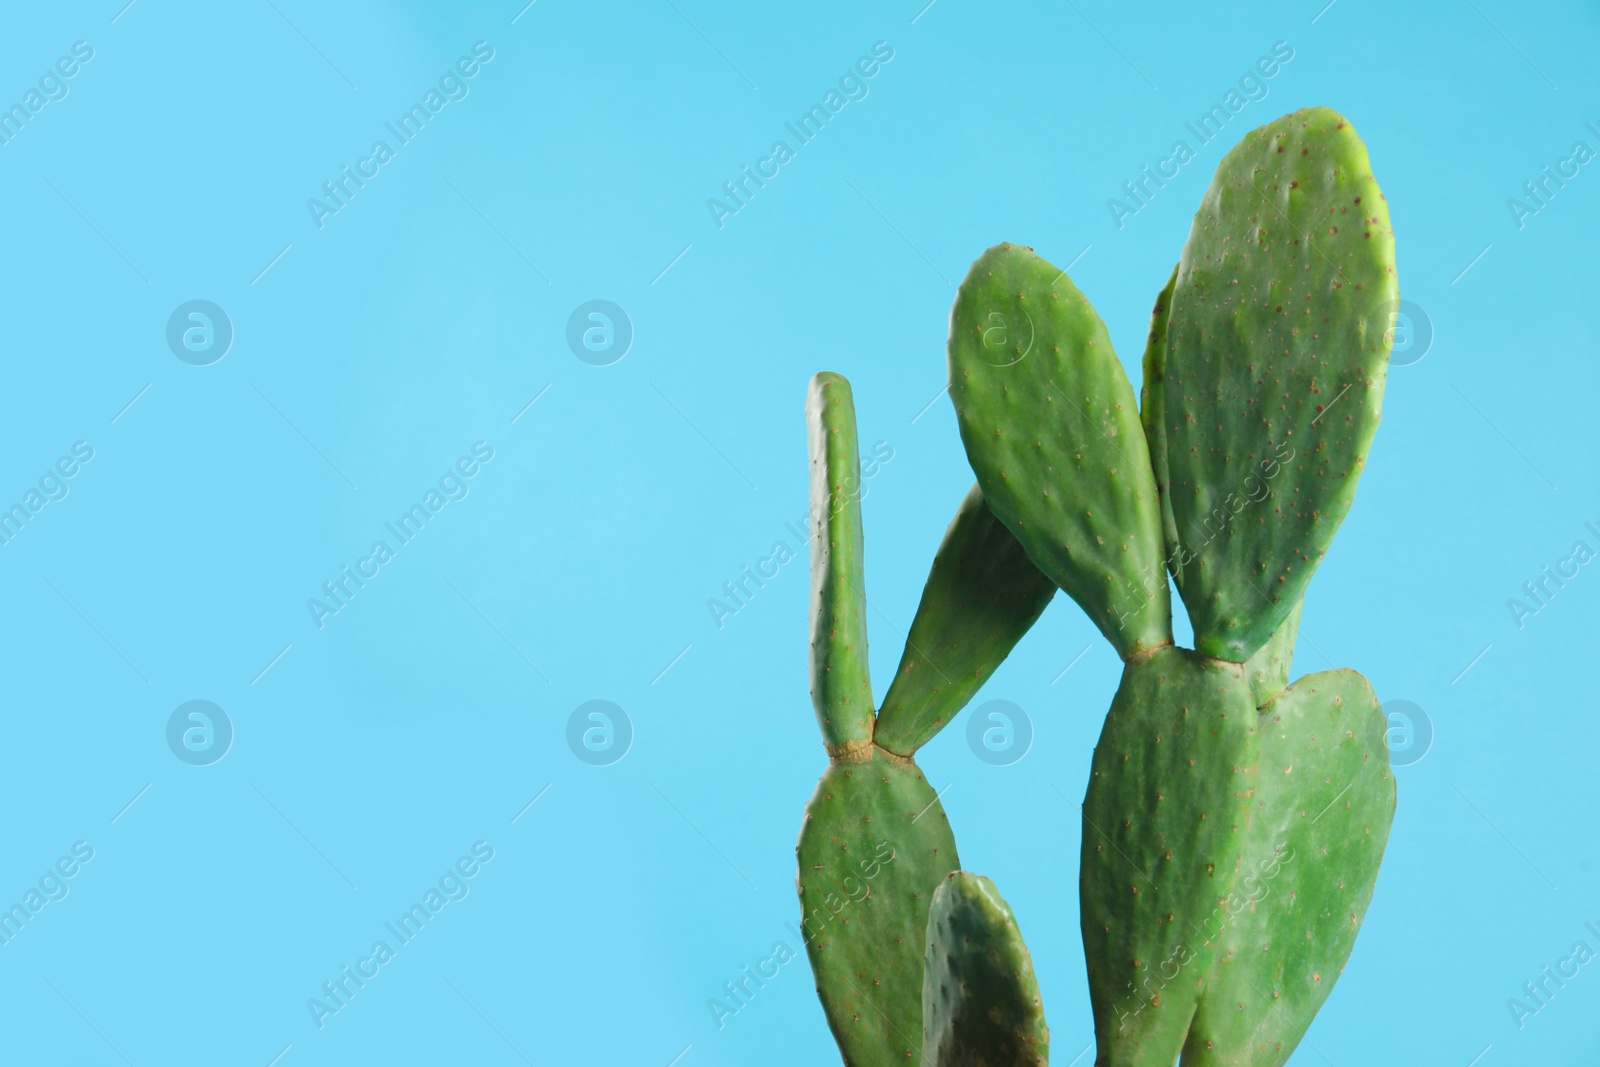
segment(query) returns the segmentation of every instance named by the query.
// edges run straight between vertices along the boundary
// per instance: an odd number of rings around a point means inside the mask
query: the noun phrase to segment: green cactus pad
[[[1140,392],[1140,414],[1148,449],[1160,496],[1160,511],[1165,555],[1162,572],[1156,579],[1165,581],[1165,575],[1176,568],[1172,556],[1179,542],[1171,508],[1169,471],[1165,441],[1163,434],[1163,389],[1167,340],[1167,323],[1177,272],[1176,265],[1153,306],[1142,364],[1142,380]]]
[[[1011,911],[990,879],[963,870],[951,873],[935,892],[928,922],[922,1009],[923,1023],[921,1067],[1043,1067],[1047,1063],[1049,1034],[1030,956]]]
[[[1219,949],[1183,1055],[1184,1067],[1279,1067],[1288,1059],[1343,970],[1374,888],[1395,807],[1396,789],[1385,742],[1386,719],[1368,682],[1353,670],[1336,670],[1303,677],[1260,710],[1259,767],[1243,867],[1225,909]]]
[[[1175,575],[1202,653],[1242,663],[1265,642],[1294,608],[1349,508],[1379,419],[1398,286],[1388,211],[1362,142],[1348,122],[1331,109],[1313,108],[1292,113],[1251,132],[1224,157],[1197,213],[1179,265],[1168,318],[1161,405],[1170,501],[1176,532]]]
[[[875,741],[892,752],[909,755],[929,740],[962,709],[1042,613],[1056,591],[1056,585],[1033,564],[1018,541],[990,512],[977,485],[964,498],[938,549],[894,679],[876,720]]]
[[[1298,603],[1272,636],[1246,663],[1246,677],[1250,684],[1254,701],[1259,708],[1285,690],[1297,640],[1304,600]]]
[[[863,762],[836,762],[825,772],[808,804],[796,852],[803,933],[821,1001],[845,1063],[854,1067],[903,1067],[921,1054],[923,953],[929,910],[936,888],[960,864],[947,818],[935,792],[912,761],[892,756],[873,746],[866,751]]]
[[[1092,1005],[1101,1067],[1171,1067],[1182,1046],[1216,947],[1204,921],[1231,890],[1243,847],[1256,761],[1256,710],[1241,666],[1207,659],[1185,649],[1167,648],[1128,661],[1093,757],[1090,782],[1083,806],[1080,910]]]
[[[821,372],[811,379],[806,406],[810,463],[811,539],[810,673],[813,704],[828,752],[835,754],[870,744],[873,726],[873,701],[869,675],[860,496],[860,473],[854,405],[850,383],[837,373]]]
[[[967,454],[988,505],[1026,549],[1033,562],[1074,598],[1123,656],[1170,642],[1170,598],[1164,574],[1159,498],[1132,391],[1100,318],[1068,277],[1027,248],[1003,243],[988,250],[968,270],[952,310],[948,348],[950,389]]]

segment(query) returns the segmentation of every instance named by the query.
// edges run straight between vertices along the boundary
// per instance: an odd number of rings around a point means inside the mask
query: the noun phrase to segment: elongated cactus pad
[[[1186,1067],[1279,1067],[1288,1059],[1343,970],[1374,888],[1395,807],[1396,791],[1385,742],[1386,720],[1369,684],[1353,670],[1335,670],[1303,677],[1260,710],[1259,769],[1240,877],[1222,907],[1220,947],[1182,1058]]]
[[[869,675],[860,496],[860,472],[853,395],[848,381],[838,374],[823,372],[812,377],[806,403],[810,465],[811,534],[811,631],[810,654],[811,692],[818,721],[830,754],[871,743],[874,706]]]
[[[989,249],[974,263],[960,287],[952,312],[948,351],[950,390],[967,454],[988,505],[1026,549],[1033,562],[1074,598],[1123,656],[1170,641],[1170,598],[1165,578],[1158,494],[1132,391],[1099,316],[1066,274],[1024,247],[1004,244]]]
[[[963,870],[951,873],[935,892],[928,923],[923,999],[922,1067],[1043,1067],[1048,1061],[1049,1033],[1030,956],[1012,912],[990,879]]]
[[[1090,782],[1083,806],[1080,909],[1100,1067],[1171,1067],[1180,1051],[1212,960],[1216,934],[1204,925],[1217,903],[1231,891],[1243,848],[1256,760],[1256,710],[1241,666],[1211,661],[1181,648],[1166,648],[1128,661],[1093,757]]]
[[[1180,261],[1168,319],[1161,406],[1168,497],[1177,538],[1175,576],[1203,654],[1242,662],[1263,645],[1299,601],[1351,503],[1378,420],[1392,333],[1389,313],[1398,297],[1393,231],[1363,143],[1348,122],[1329,108],[1294,112],[1251,132],[1224,157],[1196,215]]]
[[[1286,689],[1298,633],[1303,604],[1301,600],[1273,635],[1246,663],[1246,677],[1250,684],[1255,704],[1260,707]]]
[[[892,757],[873,746],[862,762],[838,762],[828,768],[806,808],[805,820],[796,850],[803,933],[824,1010],[845,1063],[854,1067],[899,1067],[916,1062],[922,1034],[923,955],[929,910],[936,888],[959,863],[948,821],[937,796],[913,762]]]
[[[1153,470],[1160,493],[1160,513],[1162,526],[1164,557],[1162,574],[1174,573],[1176,566],[1173,556],[1179,543],[1169,494],[1170,478],[1164,434],[1164,383],[1167,342],[1167,323],[1178,270],[1175,266],[1165,286],[1158,295],[1151,313],[1146,346],[1142,359],[1142,380],[1140,392],[1140,414]]]
[[[1018,541],[990,512],[977,485],[964,498],[937,551],[896,675],[878,715],[874,734],[877,745],[908,756],[930,739],[962,709],[1042,613],[1056,592],[1056,585],[1033,564]]]

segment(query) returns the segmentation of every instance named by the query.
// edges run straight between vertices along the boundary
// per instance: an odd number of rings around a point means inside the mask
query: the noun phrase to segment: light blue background
[[[793,962],[719,1031],[705,1002],[788,934],[800,809],[825,765],[806,690],[806,563],[792,562],[719,630],[706,604],[807,510],[802,391],[813,370],[836,369],[854,381],[863,440],[893,447],[864,504],[874,669],[882,695],[944,524],[971,480],[947,398],[938,400],[952,284],[985,246],[1008,238],[1065,266],[1098,307],[1135,382],[1148,313],[1221,152],[1247,129],[1301,105],[1336,106],[1365,137],[1394,219],[1404,295],[1430,316],[1437,338],[1422,362],[1395,370],[1360,497],[1308,595],[1297,672],[1349,664],[1432,718],[1433,750],[1400,773],[1400,809],[1363,938],[1295,1063],[1534,1064],[1592,1062],[1600,1035],[1600,963],[1589,965],[1519,1031],[1505,1003],[1600,924],[1600,721],[1592,678],[1600,569],[1589,565],[1519,630],[1506,602],[1581,539],[1599,549],[1593,327],[1600,169],[1589,165],[1519,230],[1505,202],[1600,123],[1599,14],[1582,3],[1276,4],[807,4],[779,10],[702,0],[578,3],[344,4],[101,0],[11,7],[0,43],[0,101],[16,100],[79,39],[95,56],[1,151],[5,417],[0,422],[0,502],[10,504],[79,439],[95,457],[0,553],[5,711],[0,904],[17,900],[80,839],[95,855],[0,953],[3,1059],[58,1064],[606,1063],[654,1067],[837,1062],[805,961]],[[1077,811],[1092,745],[1118,676],[1116,657],[1063,595],[978,698],[1014,700],[1033,719],[1033,750],[1008,768],[975,759],[960,720],[923,751],[970,868],[992,875],[1009,898],[1033,949],[1060,1067],[1091,1039],[1076,903]],[[1105,204],[1279,40],[1295,52],[1256,101],[1120,231]],[[469,487],[320,631],[305,605],[478,440],[495,450]],[[495,854],[452,902],[320,1031],[305,1005],[478,840]],[[480,39],[495,58],[320,231],[305,205]],[[705,204],[881,40],[895,55],[844,110],[721,230]],[[224,306],[237,332],[230,353],[209,368],[180,363],[163,340],[172,309],[199,297]],[[167,716],[192,698],[223,706],[237,734],[220,763],[192,768],[166,748]],[[567,716],[591,698],[619,703],[637,734],[622,762],[594,768],[567,749]],[[620,363],[592,367],[565,345],[568,314],[596,297],[626,308],[636,339]]]

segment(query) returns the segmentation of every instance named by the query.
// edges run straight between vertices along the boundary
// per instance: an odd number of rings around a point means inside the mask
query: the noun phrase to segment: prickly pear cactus
[[[845,1063],[862,1067],[900,1066],[919,1057],[922,1035],[923,951],[930,905],[940,884],[959,864],[954,838],[937,796],[911,755],[961,708],[1037,618],[1055,588],[1040,575],[975,492],[967,494],[939,550],[883,715],[874,717],[866,656],[867,638],[855,416],[849,382],[826,372],[813,378],[807,404],[812,506],[811,689],[830,764],[808,804],[796,851],[803,934],[824,1010]],[[874,737],[879,729],[893,736],[886,745]]]
[[[1197,213],[1172,286],[1150,450],[1164,455],[1164,500],[1172,514],[1169,564],[1194,626],[1197,651],[1240,663],[1260,648],[1295,607],[1349,508],[1379,419],[1398,287],[1388,210],[1362,142],[1345,118],[1325,107],[1300,110],[1250,132],[1224,157]]]
[[[869,673],[859,485],[859,454],[853,398],[848,381],[836,374],[822,373],[813,377],[806,406],[810,460],[811,544],[810,672],[812,702],[830,755],[843,755],[870,746],[874,713]]]
[[[1348,955],[1380,862],[1394,797],[1376,699],[1352,671],[1288,681],[1306,585],[1350,504],[1379,416],[1396,282],[1388,215],[1359,138],[1337,113],[1312,108],[1251,132],[1221,163],[1180,259],[1151,311],[1137,430],[1120,367],[1092,308],[1064,274],[1017,246],[993,247],[975,262],[951,311],[950,384],[968,457],[991,506],[1038,565],[1077,600],[1126,660],[1123,679],[1102,731],[1083,808],[1080,908],[1101,1065],[1136,1065],[1281,1063],[1300,1039]],[[1197,654],[1169,647],[1164,580],[1150,582],[1150,566],[1173,573],[1195,629]],[[1261,871],[1282,869],[1285,851],[1319,857],[1282,876],[1276,896],[1260,896]],[[1144,610],[1120,609],[1118,591],[1145,590]]]
[[[878,717],[875,741],[885,749],[909,755],[935,735],[973,696],[1048,605],[1057,586],[1032,564],[1018,540],[991,514],[977,485],[964,498],[940,546],[906,642],[905,652]]]
[[[922,939],[933,894],[942,879],[959,865],[955,842],[937,795],[914,764],[870,747],[856,762],[838,761],[829,766],[805,810],[805,820],[796,852],[803,935],[827,1018],[846,1063],[863,1067],[906,1063],[919,1046],[921,1029]]]
[[[1299,623],[1303,601],[1295,607],[1266,644],[1246,661],[1246,677],[1250,684],[1254,701],[1259,708],[1287,688],[1292,658],[1298,635]]]
[[[922,1067],[1043,1067],[1047,1063],[1049,1034],[1030,955],[1022,939],[1012,912],[990,879],[962,870],[949,875],[934,895],[927,928],[923,1006]]]
[[[1290,114],[1251,133],[1225,157],[1203,201],[1172,283],[1163,352],[1154,357],[1156,381],[1147,382],[1145,424],[1153,454],[1164,454],[1163,509],[1170,516],[1168,558],[1203,653],[1244,662],[1258,712],[1256,783],[1237,884],[1218,906],[1219,946],[1182,1054],[1184,1065],[1281,1066],[1301,1040],[1348,958],[1376,880],[1396,801],[1381,709],[1366,680],[1350,670],[1328,671],[1287,684],[1307,585],[1351,503],[1379,419],[1397,287],[1392,230],[1363,145],[1346,119],[1318,107]]]
[[[1170,646],[1128,661],[1096,749],[1081,818],[1080,911],[1095,1023],[1103,1063],[1127,1067],[1169,1067],[1178,1056],[1212,962],[1217,933],[1205,924],[1216,900],[1230,893],[1243,852],[1256,768],[1256,711],[1242,668]]]
[[[1372,894],[1395,806],[1396,792],[1385,744],[1387,722],[1368,682],[1347,668],[1304,676],[1260,708],[1258,769],[1239,877],[1216,911],[1222,942],[1183,1052],[1184,1067],[1280,1067],[1293,1051],[1344,968]]]
[[[1165,442],[1162,431],[1165,416],[1163,407],[1168,315],[1170,311],[1172,294],[1177,279],[1178,267],[1174,268],[1152,309],[1146,346],[1142,361],[1142,382],[1140,392],[1140,419],[1147,441],[1152,468],[1160,494],[1160,514],[1164,547],[1179,544],[1169,491],[1164,488],[1171,485]],[[1162,572],[1170,571],[1174,563],[1163,556]]]
[[[952,309],[948,352],[950,389],[966,451],[986,500],[1038,566],[1073,597],[1122,655],[1170,643],[1170,599],[1161,555],[1160,502],[1133,392],[1099,316],[1065,273],[1022,246],[1003,244],[989,249],[969,268]]]
[[[1289,679],[1309,581],[1351,504],[1378,422],[1398,288],[1387,211],[1361,141],[1341,115],[1314,107],[1254,129],[1223,159],[1149,321],[1139,408],[1101,320],[1067,275],[1022,246],[998,244],[972,264],[951,311],[947,369],[961,437],[977,481],[945,534],[885,705],[874,715],[867,669],[860,512],[851,489],[857,454],[848,384],[819,374],[810,397],[813,508],[812,691],[831,765],[811,802],[798,851],[808,947],[829,1021],[848,1064],[1043,1064],[1047,1037],[1029,958],[1009,910],[987,880],[960,871],[945,813],[911,757],[963,708],[1038,618],[1058,585],[1082,607],[1124,660],[1123,677],[1101,730],[1081,811],[1079,907],[1100,1067],[1247,1067],[1281,1067],[1303,1038],[1349,958],[1376,881],[1396,803],[1382,711],[1367,680],[1347,669]],[[1196,650],[1173,647],[1166,574],[1173,576],[1194,629]]]

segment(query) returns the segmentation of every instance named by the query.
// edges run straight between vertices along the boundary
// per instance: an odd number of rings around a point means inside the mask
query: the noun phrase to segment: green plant
[[[928,925],[924,965],[922,1062],[930,1067],[960,1067],[971,1064],[1012,1064],[1041,1065],[1047,1063],[1049,1035],[1031,960],[1010,909],[989,879],[960,870],[948,876],[934,894]]]
[[[962,708],[1044,609],[1055,588],[1034,569],[1016,541],[972,492],[961,505],[938,551],[899,669],[880,710],[875,716],[869,678],[855,415],[850,385],[838,375],[823,372],[812,379],[806,407],[811,471],[811,692],[830,763],[808,804],[796,852],[804,938],[827,1019],[847,1064],[904,1064],[921,1046],[924,938],[934,891],[959,865],[956,846],[940,801],[915,764],[914,751]]]
[[[1058,586],[1077,601],[1125,661],[1096,750],[1082,810],[1079,903],[1100,1066],[1282,1065],[1293,1052],[1344,966],[1375,883],[1396,800],[1381,710],[1365,678],[1343,669],[1288,680],[1306,588],[1350,505],[1379,417],[1397,286],[1388,213],[1359,137],[1338,113],[1320,108],[1296,112],[1251,132],[1221,160],[1179,261],[1153,306],[1139,406],[1102,322],[1070,278],[1025,247],[1003,244],[984,252],[962,282],[950,317],[949,388],[976,481],[941,544],[894,681],[875,715],[868,674],[854,419],[848,384],[836,374],[817,375],[808,401],[813,501],[812,693],[831,763],[808,807],[797,853],[808,949],[828,1019],[848,1065],[1044,1063],[1049,1043],[1031,964],[1010,912],[989,881],[961,871],[947,817],[913,757],[969,700],[1039,616]],[[1169,573],[1193,623],[1195,650],[1173,646]]]

